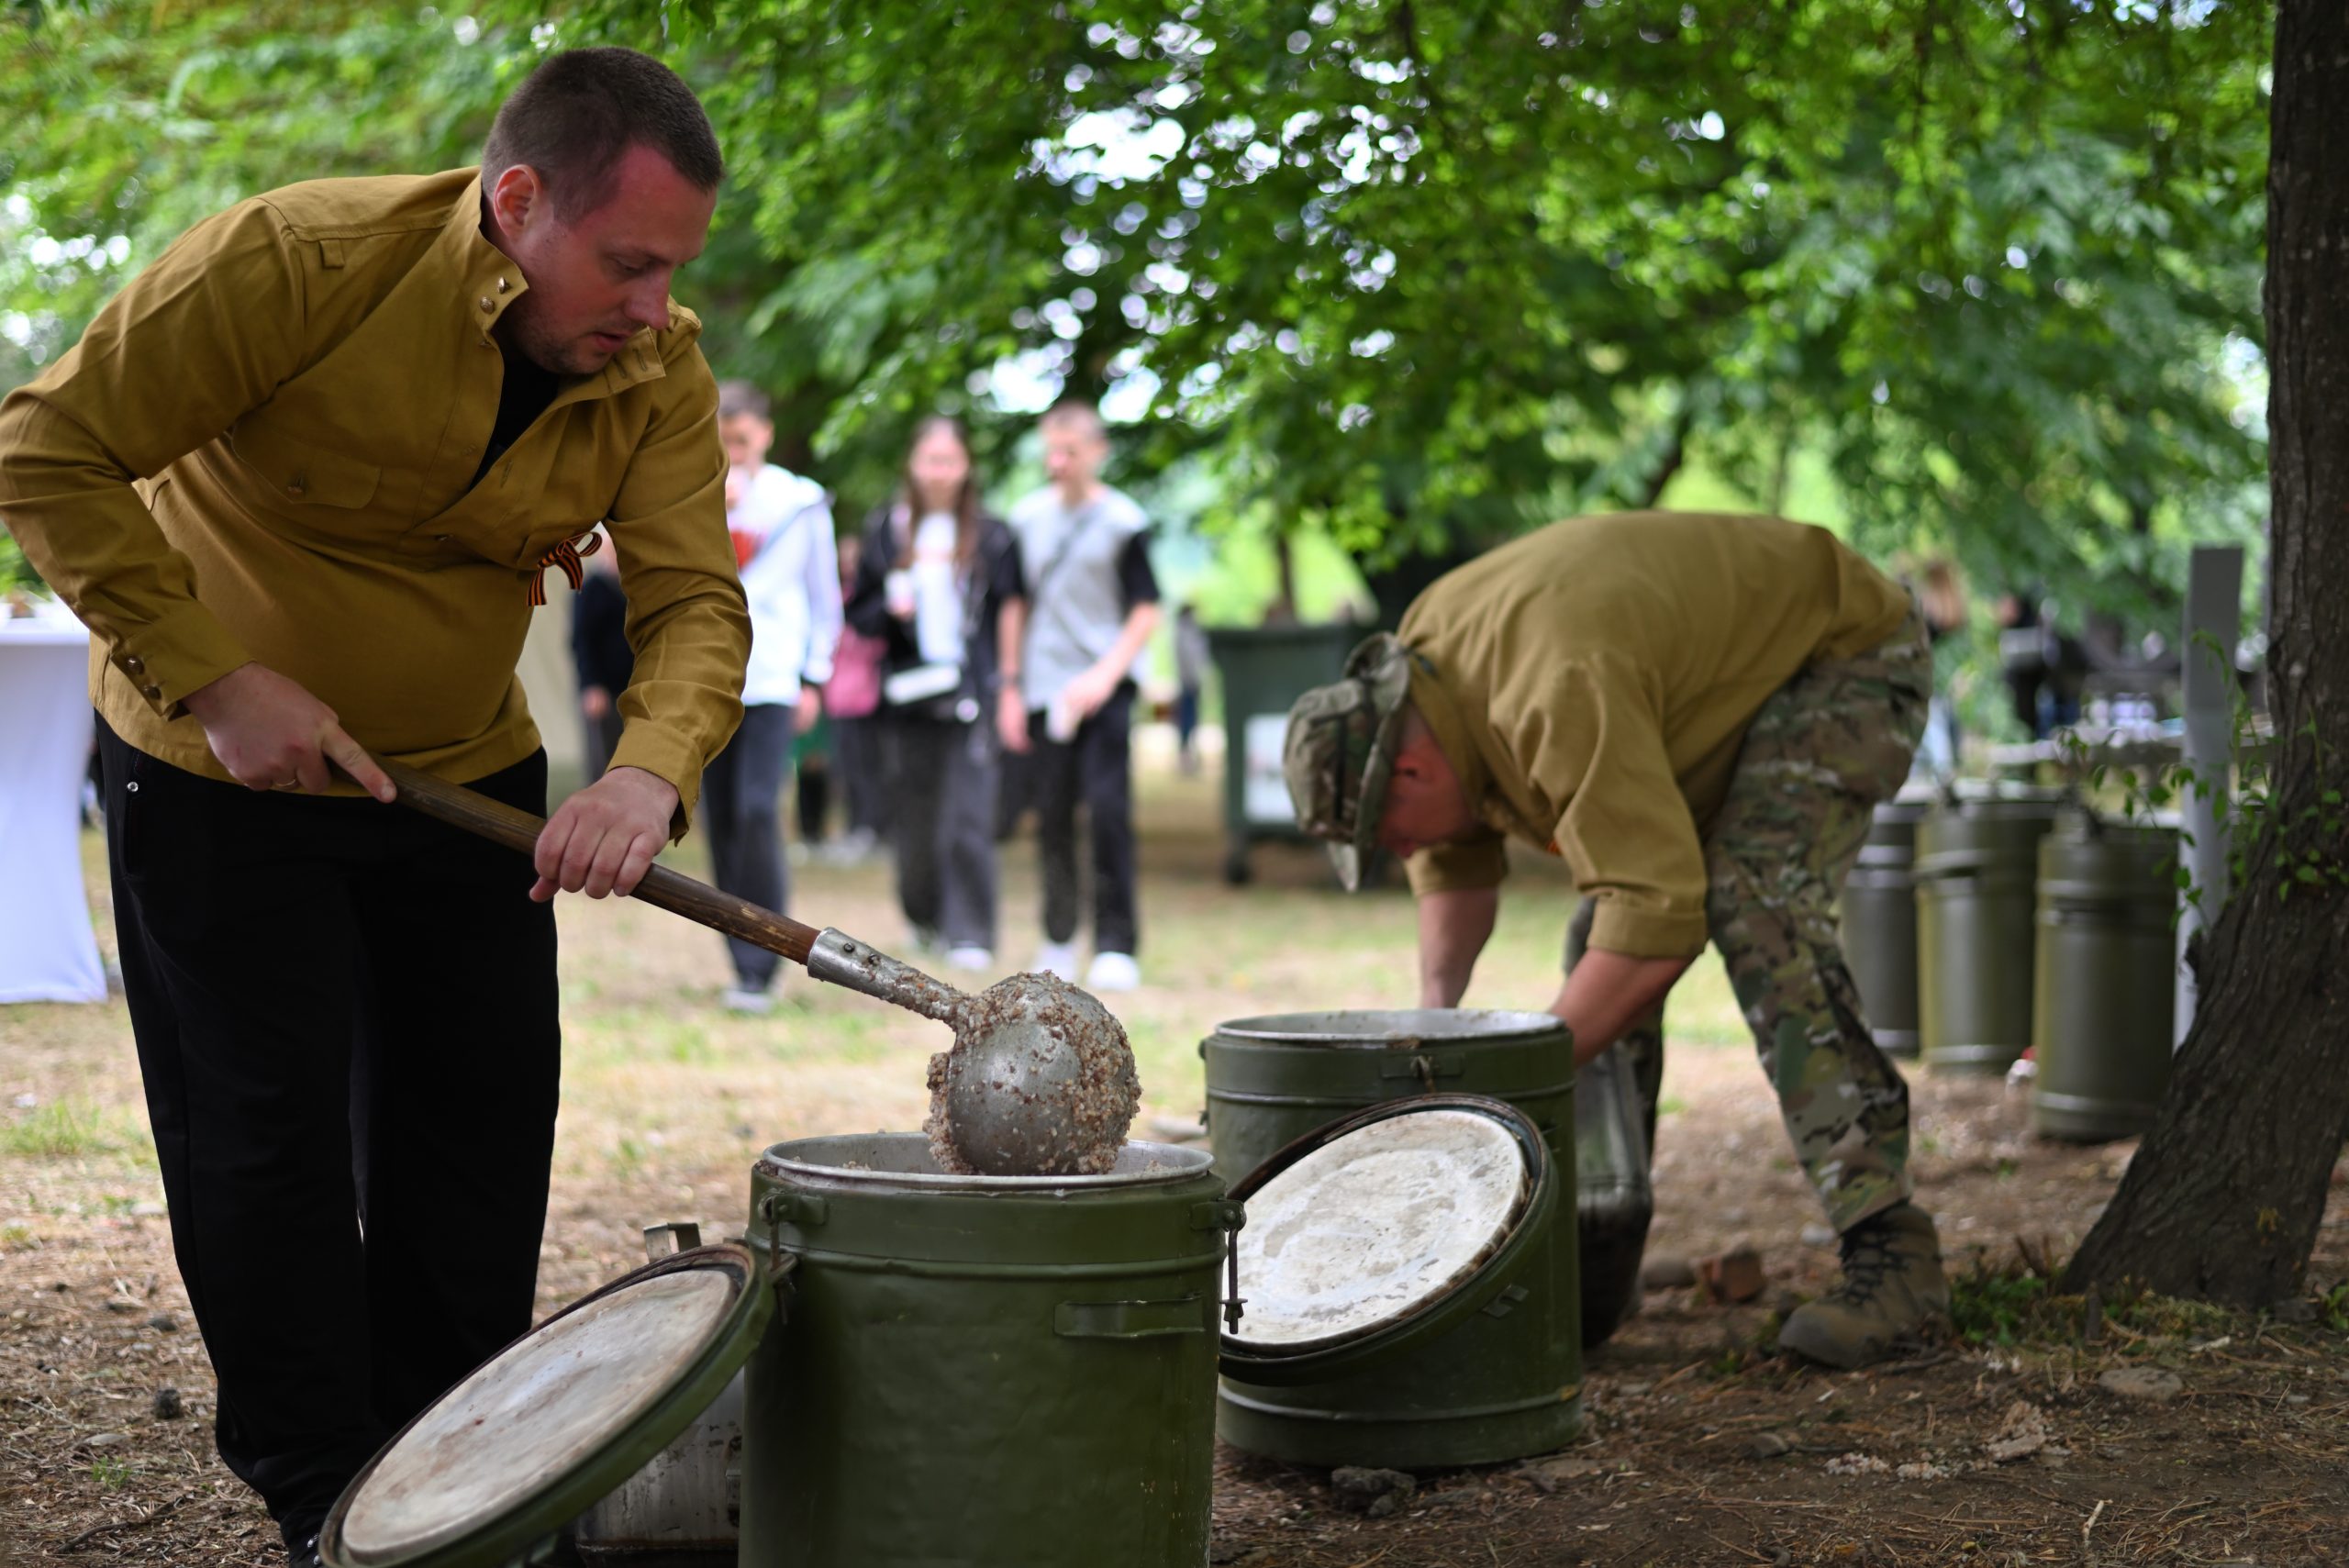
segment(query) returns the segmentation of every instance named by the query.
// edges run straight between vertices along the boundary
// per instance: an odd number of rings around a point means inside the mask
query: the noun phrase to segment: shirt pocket
[[[239,462],[278,506],[302,513],[320,508],[351,512],[367,506],[374,498],[383,476],[380,467],[301,438],[268,421],[249,417],[229,430],[229,446]],[[325,523],[331,513],[317,513],[317,520]]]

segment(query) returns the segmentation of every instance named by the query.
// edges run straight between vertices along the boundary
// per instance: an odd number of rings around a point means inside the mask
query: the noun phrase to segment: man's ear
[[[533,221],[547,217],[548,192],[536,172],[528,165],[515,164],[503,171],[492,187],[489,204],[499,226],[508,235],[518,234]]]

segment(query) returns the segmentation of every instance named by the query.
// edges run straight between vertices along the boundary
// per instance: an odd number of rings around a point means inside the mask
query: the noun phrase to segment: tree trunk
[[[2232,899],[2210,929],[2202,999],[2158,1121],[2066,1274],[2065,1289],[2142,1287],[2250,1308],[2299,1294],[2349,1122],[2349,896],[2332,874],[2344,865],[2339,808],[2322,797],[2349,787],[2349,304],[2342,275],[2349,252],[2349,10],[2337,0],[2281,0],[2273,76],[2266,306],[2271,384],[2272,704],[2276,731],[2271,811]]]

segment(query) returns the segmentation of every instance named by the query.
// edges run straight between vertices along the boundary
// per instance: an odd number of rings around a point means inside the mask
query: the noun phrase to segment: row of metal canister
[[[2132,1136],[2149,1129],[2169,1078],[2175,1031],[2177,831],[2170,825],[2111,822],[2051,791],[2009,789],[1880,806],[1842,901],[1845,954],[1877,1043],[1890,1055],[1918,1057],[1935,1072],[2000,1075],[2029,1048],[2033,1052],[2032,1128],[2048,1138],[2091,1141]]]

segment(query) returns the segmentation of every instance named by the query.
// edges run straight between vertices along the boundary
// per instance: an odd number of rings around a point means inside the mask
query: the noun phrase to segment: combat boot
[[[1950,1299],[1932,1217],[1907,1200],[1854,1225],[1841,1239],[1842,1279],[1835,1287],[1790,1313],[1779,1332],[1778,1348],[1840,1369],[1852,1370],[1881,1361],[1948,1326]]]

